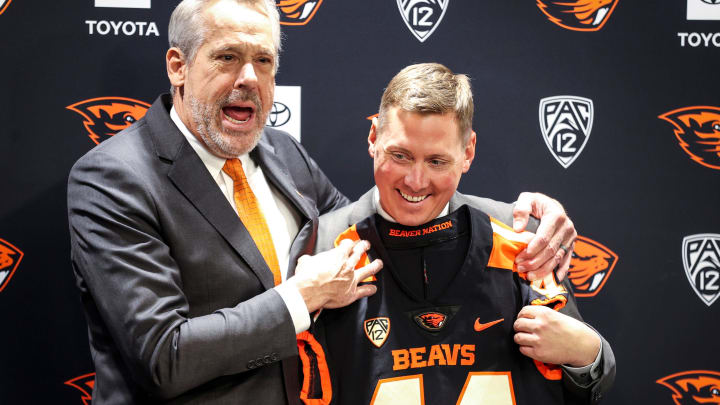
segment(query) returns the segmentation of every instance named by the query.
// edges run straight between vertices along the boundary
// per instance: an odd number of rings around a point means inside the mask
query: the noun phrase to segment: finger
[[[345,269],[354,269],[363,256],[369,248],[370,244],[366,241],[360,241],[354,244],[351,251],[349,256],[345,259]]]
[[[369,264],[360,268],[355,271],[355,282],[356,284],[376,274],[383,266],[381,259],[377,259]]]
[[[514,206],[513,211],[513,228],[515,232],[520,232],[524,230],[528,223],[530,214],[532,210],[532,203],[531,205],[532,198],[530,193],[524,192],[519,195],[519,196]]]
[[[537,309],[541,307],[542,306],[532,305],[525,305],[519,312],[517,318],[526,318],[533,319],[537,317],[540,311]]]
[[[571,244],[569,248],[569,253],[564,256],[560,262],[556,271],[556,275],[558,282],[562,282],[568,273],[572,256],[572,252],[574,248],[574,244]]]
[[[378,288],[374,285],[370,284],[366,284],[364,285],[358,286],[353,302],[359,299],[370,296],[376,293],[377,289]]]
[[[535,329],[535,323],[534,319],[526,318],[517,318],[513,324],[513,330],[519,333],[523,332],[524,333],[533,333]]]
[[[338,246],[334,249],[341,254],[343,258],[347,258],[350,254],[351,251],[356,244],[355,242],[349,239],[344,239],[337,245]]]
[[[515,343],[516,343],[522,347],[533,347],[537,345],[539,341],[539,339],[535,334],[521,332],[514,335],[514,339]]]
[[[536,354],[535,348],[531,346],[525,346],[521,345],[518,350],[524,355],[530,358],[535,359],[536,359],[537,355]]]

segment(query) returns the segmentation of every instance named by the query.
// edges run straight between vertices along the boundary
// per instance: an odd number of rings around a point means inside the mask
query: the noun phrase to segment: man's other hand
[[[577,233],[572,222],[559,202],[543,194],[523,192],[519,196],[514,208],[513,215],[514,219],[513,227],[516,232],[524,231],[531,215],[541,220],[535,235],[525,250],[516,256],[516,263],[520,272],[528,272],[528,279],[532,281],[543,278],[557,267],[556,273],[558,280],[563,280],[568,271]]]
[[[597,356],[602,343],[598,334],[582,322],[544,306],[529,305],[522,308],[513,326],[515,331],[514,341],[520,346],[519,351],[525,355],[541,362],[555,364],[563,364],[575,367],[583,367],[593,363]]]
[[[307,306],[310,313],[322,308],[336,308],[346,306],[363,297],[370,296],[376,292],[376,286],[371,284],[357,285],[363,280],[377,273],[382,267],[382,262],[378,259],[358,269],[354,269],[362,256],[370,247],[369,242],[365,241],[354,242],[349,240],[343,240],[336,248],[312,256],[306,255],[299,258],[295,275],[286,281],[295,283]]]

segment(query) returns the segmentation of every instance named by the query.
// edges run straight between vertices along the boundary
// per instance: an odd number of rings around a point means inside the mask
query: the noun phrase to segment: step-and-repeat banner
[[[579,230],[570,275],[584,317],[613,344],[618,364],[617,380],[605,404],[691,404],[720,402],[720,75],[720,5],[718,0],[680,0],[652,2],[621,0],[535,0],[513,1],[426,0],[278,0],[284,27],[284,46],[274,105],[267,124],[286,130],[299,139],[336,185],[351,198],[357,198],[372,185],[372,163],[365,150],[370,116],[376,113],[383,88],[395,73],[410,63],[437,61],[472,78],[476,106],[477,158],[461,184],[461,191],[512,202],[520,191],[540,191],[561,200]],[[90,403],[94,377],[85,324],[70,265],[66,209],[66,181],[70,167],[81,155],[142,117],[156,96],[169,89],[164,60],[169,16],[177,0],[90,0],[62,1],[0,0],[0,404],[43,403],[78,405]]]

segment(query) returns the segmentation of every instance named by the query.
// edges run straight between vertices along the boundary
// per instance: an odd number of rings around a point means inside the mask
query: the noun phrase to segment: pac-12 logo
[[[23,256],[23,252],[13,245],[2,239],[0,239],[0,293],[6,287],[17,269]]]
[[[83,123],[88,132],[88,136],[97,144],[125,129],[143,117],[150,105],[144,102],[130,98],[118,97],[100,97],[79,102],[66,107],[68,109],[74,111],[82,116],[85,120]]]
[[[691,285],[701,300],[709,306],[720,296],[720,234],[699,234],[687,236],[683,238],[682,251],[682,256],[685,272]]]
[[[617,5],[618,0],[537,0],[537,5],[542,12],[547,16],[549,20],[557,25],[570,30],[577,31],[597,31],[601,29],[607,21]]]
[[[12,0],[0,0],[0,15],[7,9]]]
[[[548,148],[557,161],[566,169],[577,159],[584,148],[589,138],[593,123],[594,109],[592,100],[586,98],[574,96],[555,96],[542,99],[539,106],[539,120],[543,138]]]
[[[600,291],[607,281],[618,260],[618,256],[608,248],[596,241],[582,236],[578,236],[572,254],[568,276],[572,284],[576,297],[591,297],[596,295]]]
[[[677,109],[660,115],[658,117],[672,124],[675,128],[674,133],[682,149],[697,163],[710,168],[720,170],[720,108],[709,106],[694,106]]]
[[[95,381],[95,373],[90,373],[88,374],[82,375],[67,381],[64,384],[75,388],[81,392],[82,394],[81,398],[84,405],[90,405],[92,401],[92,392],[94,387]]]
[[[383,345],[389,335],[390,327],[390,319],[386,317],[379,317],[365,320],[363,324],[365,334],[372,344],[379,348]]]
[[[422,43],[431,36],[442,20],[450,0],[396,0],[401,15],[406,25],[413,35]]]
[[[673,393],[672,397],[676,405],[715,404],[720,404],[720,373],[715,371],[701,370],[692,370],[677,373],[664,377],[656,381],[658,383],[670,389]]]
[[[280,13],[280,24],[285,25],[305,25],[312,19],[322,3],[323,0],[275,0]]]

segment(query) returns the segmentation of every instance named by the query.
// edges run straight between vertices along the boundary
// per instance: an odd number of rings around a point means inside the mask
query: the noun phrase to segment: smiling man
[[[476,137],[471,128],[473,112],[472,94],[467,76],[454,74],[443,65],[430,63],[407,66],[390,81],[383,95],[378,118],[373,120],[368,139],[368,151],[374,162],[375,187],[351,205],[320,217],[318,252],[347,240],[369,240],[372,246],[366,257],[383,260],[384,269],[366,283],[377,287],[377,294],[360,299],[348,307],[322,312],[312,334],[306,333],[299,337],[301,352],[314,353],[315,362],[305,361],[303,400],[321,400],[335,404],[398,404],[443,403],[546,404],[597,403],[614,379],[615,369],[613,350],[599,334],[582,322],[569,283],[560,284],[554,274],[532,283],[516,270],[515,259],[533,236],[527,232],[519,234],[512,232],[512,206],[456,192],[461,176],[468,171],[475,155]],[[312,369],[323,358],[327,365]]]

